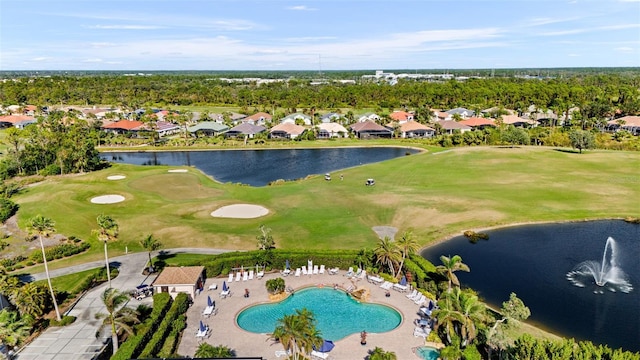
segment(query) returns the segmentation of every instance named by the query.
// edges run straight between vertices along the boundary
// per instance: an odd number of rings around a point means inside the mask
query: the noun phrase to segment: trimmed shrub
[[[55,319],[50,321],[49,325],[52,326],[65,326],[73,323],[76,319],[76,317],[74,316],[64,315],[59,322],[56,320]]]
[[[172,324],[178,317],[186,312],[189,306],[189,297],[186,293],[181,293],[176,296],[176,298],[168,312],[165,314],[163,319],[151,338],[142,351],[139,356],[141,358],[154,358],[162,348],[164,344],[164,341],[171,329]]]

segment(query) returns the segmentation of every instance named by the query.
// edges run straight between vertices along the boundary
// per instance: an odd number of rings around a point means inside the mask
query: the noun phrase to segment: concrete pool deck
[[[222,345],[229,347],[239,357],[261,356],[265,359],[285,359],[276,357],[276,351],[283,351],[282,345],[274,342],[265,334],[257,334],[246,331],[237,326],[235,319],[238,313],[246,307],[260,303],[270,302],[265,286],[266,280],[283,276],[278,273],[265,274],[262,279],[257,279],[227,283],[232,293],[232,297],[220,298],[222,283],[229,278],[207,278],[202,294],[197,295],[187,313],[187,327],[184,331],[177,352],[184,356],[193,356],[200,343],[205,342],[215,346]],[[331,287],[336,283],[344,289],[355,284],[359,287],[367,287],[370,291],[369,302],[383,304],[393,307],[402,314],[402,322],[396,329],[385,333],[368,333],[366,346],[360,345],[360,333],[350,335],[343,339],[335,341],[336,346],[329,354],[331,359],[365,359],[370,351],[376,347],[395,352],[398,359],[418,359],[411,348],[425,345],[425,340],[421,337],[413,337],[414,320],[419,318],[418,312],[419,307],[402,293],[392,290],[390,298],[385,297],[385,290],[364,280],[352,281],[344,276],[346,270],[342,269],[337,275],[322,274],[294,276],[293,272],[284,278],[286,286],[298,289],[304,287],[321,285]],[[195,338],[200,319],[211,328],[208,338],[203,340]],[[207,294],[216,302],[217,314],[207,317],[202,315],[207,303]],[[249,298],[243,297],[246,288],[251,293]],[[212,284],[217,284],[217,290],[208,290]]]

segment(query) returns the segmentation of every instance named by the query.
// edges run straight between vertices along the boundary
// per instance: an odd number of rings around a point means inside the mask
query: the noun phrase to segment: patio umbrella
[[[213,306],[213,302],[210,296],[208,294],[207,301],[209,307]]]
[[[290,269],[290,264],[288,258],[286,261],[285,269]]]
[[[335,345],[332,340],[327,340],[325,339],[320,347],[321,348],[316,349],[316,351],[326,353],[326,352],[330,352],[335,346]]]
[[[206,330],[206,328],[202,321],[200,321],[200,330],[201,332],[205,332]]]
[[[227,286],[226,281],[223,281],[223,283],[222,290],[224,291],[228,291],[228,287]]]
[[[407,280],[405,276],[403,276],[400,282],[400,286],[401,285],[403,286],[407,284]]]

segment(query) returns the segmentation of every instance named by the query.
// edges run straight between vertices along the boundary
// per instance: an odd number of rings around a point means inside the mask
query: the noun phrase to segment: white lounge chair
[[[285,270],[281,271],[281,275],[285,277],[289,275],[291,271],[290,269],[283,269]]]
[[[248,272],[244,272],[243,277],[243,281],[247,281],[248,279]]]
[[[202,314],[204,315],[202,316],[207,316],[207,317],[211,315],[215,315],[217,312],[217,308],[216,310],[215,306],[207,306],[204,310]]]
[[[393,289],[395,290],[403,293],[407,291],[408,290],[408,286],[406,285],[402,285],[395,283],[397,284],[393,284]]]
[[[234,273],[230,273],[228,277],[228,281],[226,282],[230,283],[233,282],[234,275],[232,274]]]
[[[231,296],[231,292],[230,289],[225,290],[227,291],[221,291],[220,296],[221,298],[225,298]]]
[[[263,270],[259,270],[261,271],[258,271],[256,275],[257,279],[261,279],[264,275],[264,271]]]
[[[344,275],[348,278],[352,277],[354,275],[353,268],[354,267],[349,267],[347,273]]]
[[[235,281],[237,282],[241,281],[241,276],[242,276],[240,272],[236,272],[236,274]]]
[[[418,292],[417,289],[414,289],[411,294],[406,295],[407,298],[413,301],[418,296]]]
[[[384,281],[380,287],[385,290],[390,290],[392,287],[393,285],[394,284],[388,281]]]
[[[319,273],[320,274],[324,274],[325,272],[325,266],[323,263],[321,266],[320,264]]]
[[[421,294],[415,298],[414,302],[415,304],[420,306],[421,305],[426,301],[426,298],[424,294]]]
[[[248,276],[248,280],[253,280],[254,276],[254,271],[252,270],[250,270]]]
[[[295,273],[295,277],[299,277],[301,274],[301,268],[296,268]]]
[[[351,275],[354,277],[357,277],[361,276],[362,272],[362,269],[361,268],[357,268],[357,272],[356,270],[355,274]]]
[[[329,355],[328,353],[325,353],[314,350],[312,350],[310,355],[312,359],[320,359],[324,360],[328,359]]]
[[[214,284],[210,284],[208,288],[210,290],[217,290],[218,287],[216,283],[212,283]]]
[[[203,338],[207,337],[209,332],[209,329],[208,324],[204,330],[202,330],[199,328],[196,335],[196,338]]]
[[[303,275],[308,275],[307,268],[304,266],[302,266],[301,269]]]
[[[361,280],[366,278],[366,274],[367,274],[366,270],[362,270],[360,273],[360,274],[357,278],[357,280]]]
[[[420,337],[427,338],[431,330],[431,329],[427,327],[423,328],[418,326],[414,328],[414,337]]]
[[[279,358],[280,357],[285,356],[289,356],[291,354],[290,351],[278,350],[279,351],[275,351],[275,356]]]
[[[319,269],[318,265],[313,265],[313,274],[317,274],[319,273]]]
[[[338,274],[339,270],[339,268],[337,267],[333,268],[332,268],[328,270],[329,275],[334,275]]]

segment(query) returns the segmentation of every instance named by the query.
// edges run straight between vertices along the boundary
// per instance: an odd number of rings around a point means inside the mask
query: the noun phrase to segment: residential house
[[[434,115],[434,117],[433,121],[448,121],[453,120],[453,119],[452,115],[447,112],[442,111],[438,110],[432,110]]]
[[[243,122],[250,123],[254,125],[265,125],[270,122],[272,121],[272,115],[269,114],[265,112],[258,112],[258,113],[248,116],[240,120]]]
[[[258,134],[266,131],[266,128],[264,126],[249,124],[251,123],[242,123],[235,126],[225,132],[225,136],[229,138],[234,138],[239,137],[252,139]]]
[[[196,125],[188,127],[187,130],[193,135],[197,137],[201,135],[206,136],[216,136],[224,133],[229,130],[229,126],[213,121],[204,121],[196,124]]]
[[[496,116],[500,113],[504,114],[506,111],[506,115],[516,115],[516,111],[515,110],[507,109],[502,107],[494,106],[495,107],[488,108],[480,111],[481,115],[485,117],[491,117]]]
[[[139,131],[145,130],[143,122],[135,120],[121,120],[105,124],[101,127],[104,131],[109,132],[116,134],[136,133]]]
[[[247,117],[247,115],[239,113],[231,112],[230,116],[229,116],[232,123],[234,124],[238,124],[242,121],[241,120]]]
[[[348,137],[348,130],[343,126],[337,123],[333,122],[325,123],[324,122],[316,126],[318,130],[317,138],[321,139],[334,138],[344,138]]]
[[[528,119],[523,118],[516,115],[502,115],[500,118],[502,123],[506,125],[512,125],[516,127],[533,127],[537,126],[538,122],[534,120]]]
[[[435,124],[439,126],[442,130],[443,133],[448,134],[452,134],[458,131],[462,133],[473,130],[472,129],[472,128],[460,122],[448,120],[443,120],[439,121],[436,121]]]
[[[640,135],[640,116],[625,116],[620,118],[611,120],[607,122],[607,127],[606,125],[607,130],[611,131],[615,131],[624,130],[628,131],[634,135]]]
[[[495,125],[494,120],[486,118],[471,117],[467,119],[458,122],[462,124],[476,129],[483,129],[490,126],[491,127],[495,127]]]
[[[380,116],[374,113],[368,112],[369,113],[362,114],[356,117],[356,121],[359,122],[372,121],[376,122],[381,120]]]
[[[299,122],[303,122],[304,125],[308,126],[312,125],[312,118],[309,116],[305,114],[299,113],[293,113],[281,119],[280,124],[287,123],[295,124]]]
[[[170,122],[158,120],[155,125],[155,130],[161,138],[162,137],[180,132],[180,126],[176,124]]]
[[[415,120],[414,119],[414,114],[409,112],[403,111],[393,111],[389,116],[392,120],[400,124],[406,123],[406,122]]]
[[[393,131],[371,120],[367,120],[365,121],[356,123],[350,126],[351,131],[360,139],[379,138],[391,138],[393,134]]]
[[[155,293],[161,293],[165,292],[170,294],[173,299],[180,293],[185,293],[189,295],[191,299],[195,299],[195,295],[200,291],[201,291],[205,283],[204,266],[184,266],[182,267],[165,267],[152,284]]]
[[[305,127],[289,122],[284,122],[277,125],[270,129],[270,138],[275,139],[294,139],[301,135],[306,129]]]
[[[26,115],[7,115],[5,116],[0,116],[0,128],[15,127],[19,129],[24,129],[27,125],[37,123],[37,119],[35,117]]]
[[[434,129],[430,127],[415,121],[407,121],[409,122],[400,123],[399,126],[400,136],[403,138],[429,138],[433,137],[435,133]]]
[[[457,114],[458,115],[463,119],[464,119],[475,116],[475,112],[471,110],[464,108],[459,107],[457,108],[451,109],[447,111],[446,112],[452,116],[452,117]]]
[[[331,112],[321,116],[321,123],[334,123],[344,117],[340,114]]]

